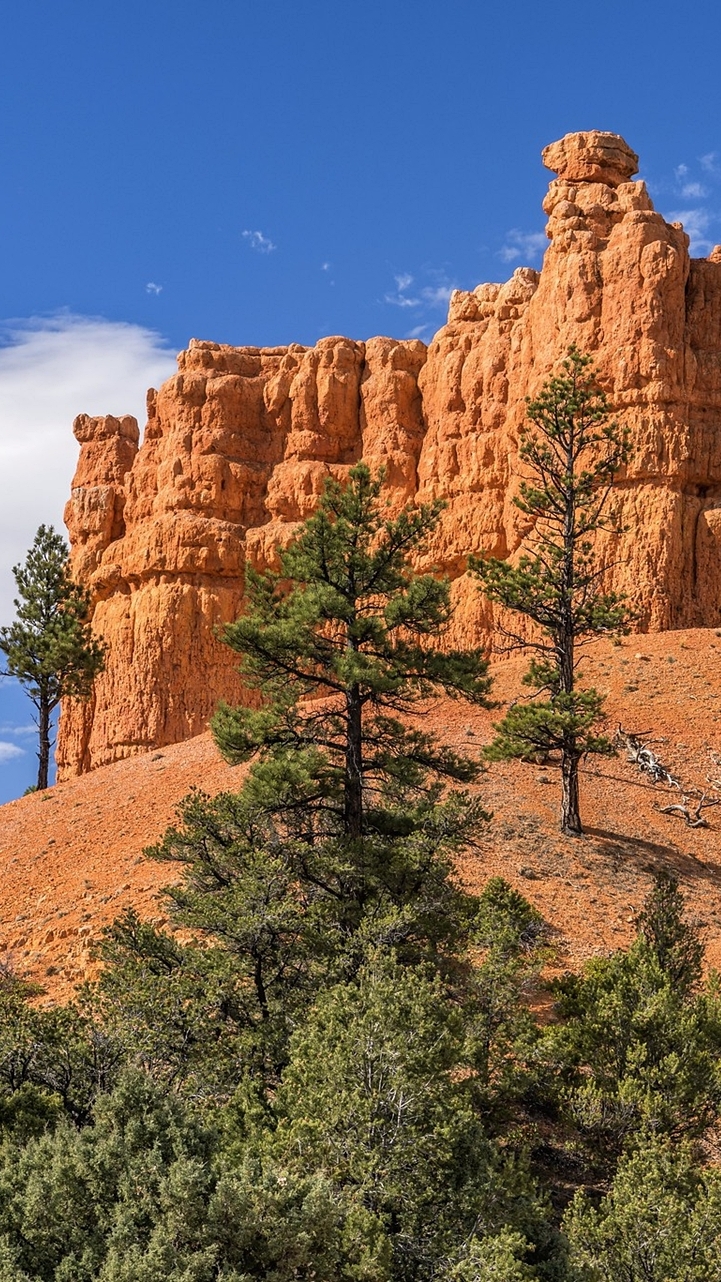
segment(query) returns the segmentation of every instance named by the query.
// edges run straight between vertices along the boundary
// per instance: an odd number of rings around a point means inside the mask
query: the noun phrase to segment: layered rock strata
[[[599,545],[610,585],[627,592],[641,630],[718,625],[721,617],[721,246],[706,259],[690,259],[685,231],[656,213],[643,182],[631,180],[639,161],[621,137],[594,131],[569,135],[544,149],[543,162],[556,174],[544,203],[549,243],[541,272],[519,267],[508,282],[452,294],[448,321],[428,347],[416,340],[324,338],[315,347],[235,348],[195,340],[180,356],[178,373],[148,398],[148,422],[141,446],[135,420],[79,417],[75,425],[81,456],[66,513],[76,574],[94,592],[94,625],[108,643],[108,664],[89,705],[64,707],[58,745],[60,777],[202,732],[219,697],[243,698],[232,655],[219,642],[216,631],[242,608],[245,562],[264,567],[316,504],[325,475],[343,476],[357,459],[385,466],[392,505],[441,497],[448,503],[427,558],[454,579],[453,642],[491,640],[496,620],[464,571],[469,551],[516,555],[529,531],[513,499],[518,487],[518,442],[526,404],[573,343],[592,355],[616,416],[630,428],[635,453],[614,491],[623,531]]]

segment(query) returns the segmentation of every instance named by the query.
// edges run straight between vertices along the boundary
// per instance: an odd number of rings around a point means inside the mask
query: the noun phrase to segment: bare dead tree
[[[709,827],[708,822],[702,813],[703,810],[721,804],[721,798],[707,798],[707,793],[703,792],[697,800],[696,808],[691,808],[692,798],[686,795],[682,796],[682,803],[676,803],[659,809],[659,813],[666,814],[677,814],[684,818],[688,826],[692,828]]]
[[[678,789],[682,794],[681,801],[659,808],[659,813],[676,815],[682,818],[690,828],[709,828],[708,821],[703,814],[704,810],[721,804],[721,797],[710,797],[707,790],[693,789],[683,794],[681,783],[661,761],[650,746],[649,732],[628,732],[619,724],[614,741],[617,747],[625,748],[628,760],[636,765],[638,769],[649,777],[654,785],[659,784]],[[707,776],[707,782],[713,790],[721,790],[721,780],[715,780]],[[712,754],[715,763],[721,766],[721,759]]]
[[[617,746],[626,748],[628,760],[638,766],[639,770],[648,775],[654,785],[660,783],[681,790],[681,783],[660,760],[650,747],[649,732],[627,732],[619,724],[615,738]]]

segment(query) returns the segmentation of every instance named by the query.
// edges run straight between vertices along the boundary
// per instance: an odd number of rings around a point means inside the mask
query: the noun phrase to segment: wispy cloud
[[[721,194],[718,189],[721,172],[718,162],[718,154],[714,150],[701,156],[692,162],[682,162],[674,167],[672,177],[654,184],[655,192],[665,218],[670,222],[680,222],[689,236],[691,254],[699,256],[707,255],[719,238],[718,228],[721,223]],[[666,200],[675,202],[672,209],[664,208]]]
[[[20,725],[5,721],[7,722],[0,722],[0,734],[6,734],[15,737],[22,737],[37,734],[37,727],[33,724],[26,724]]]
[[[146,283],[145,289],[147,293],[153,295],[158,295],[163,291],[163,286],[152,281]]]
[[[241,234],[253,251],[263,254],[269,254],[275,250],[278,246],[271,239],[258,230],[255,231],[246,229]]]
[[[718,216],[706,208],[702,207],[673,210],[665,215],[668,222],[678,222],[682,224],[690,239],[690,250],[692,254],[706,255],[713,248],[715,241],[708,233],[711,226],[719,221]]]
[[[438,284],[440,285],[424,287],[421,291],[421,297],[424,304],[432,308],[442,309],[446,309],[448,305],[455,286],[448,284]]]
[[[401,273],[394,277],[396,289],[384,294],[384,302],[400,308],[424,308],[430,310],[445,309],[455,286],[447,280],[444,272],[435,271],[425,274],[434,278],[430,283],[417,284],[413,275],[409,273]]]
[[[457,286],[448,276],[447,271],[442,268],[424,267],[415,275],[410,272],[399,272],[394,276],[395,288],[384,295],[383,303],[410,313],[408,319],[417,322],[404,334],[406,338],[419,339],[427,343],[438,328],[440,315],[446,313],[451,295]]]
[[[63,533],[62,513],[77,460],[78,446],[72,434],[72,422],[77,413],[135,415],[142,425],[145,421],[145,393],[148,386],[157,386],[175,371],[174,354],[157,333],[137,325],[69,314],[0,323],[0,469],[3,497],[0,507],[0,625],[12,619],[15,588],[10,566],[22,561],[40,523],[52,524]]]
[[[0,766],[25,754],[25,750],[10,742],[0,740]]]
[[[326,261],[321,264],[321,271],[326,272],[330,271],[331,265],[330,261]]]
[[[384,296],[384,301],[391,305],[403,308],[413,308],[421,306],[422,302],[420,296],[409,295],[407,292],[413,283],[413,276],[409,274],[401,274],[394,277],[396,286],[395,290],[387,292]]]
[[[498,256],[506,263],[535,261],[539,258],[548,242],[545,232],[524,232],[514,227],[506,235],[505,243],[498,252]]]

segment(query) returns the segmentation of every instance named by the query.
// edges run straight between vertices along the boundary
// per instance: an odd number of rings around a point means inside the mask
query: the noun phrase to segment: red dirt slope
[[[129,903],[151,919],[162,920],[165,913],[157,891],[169,878],[169,868],[142,858],[143,846],[158,839],[181,799],[194,784],[211,793],[237,786],[240,774],[220,761],[208,734],[109,766],[0,808],[0,866],[3,888],[0,952],[17,970],[41,980],[51,998],[67,998],[75,984],[92,971],[88,947],[101,928]],[[678,795],[653,786],[621,755],[588,763],[582,778],[582,804],[587,833],[582,839],[565,839],[556,832],[558,792],[557,768],[515,764],[490,767],[479,788],[494,816],[477,849],[464,858],[460,872],[473,889],[501,873],[534,902],[553,926],[559,966],[576,966],[585,957],[617,947],[633,936],[632,920],[649,886],[653,869],[670,868],[679,876],[693,912],[706,929],[708,964],[721,966],[721,807],[707,811],[710,829],[689,830],[681,820],[658,812]],[[626,638],[621,646],[605,641],[595,646],[585,676],[607,694],[610,728],[620,720],[627,729],[655,731],[657,753],[689,786],[721,778],[712,754],[721,751],[721,636],[708,629]],[[445,700],[429,713],[430,725],[451,743],[474,752],[490,739],[496,713],[477,712]],[[495,694],[500,703],[517,695],[524,662],[516,657],[497,664]]]

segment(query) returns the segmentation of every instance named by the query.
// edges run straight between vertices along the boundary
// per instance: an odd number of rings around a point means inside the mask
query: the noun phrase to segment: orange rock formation
[[[471,550],[512,556],[529,530],[512,499],[517,490],[518,440],[526,403],[573,343],[592,355],[617,417],[631,428],[634,458],[615,488],[624,534],[606,537],[601,548],[610,584],[628,593],[641,630],[716,625],[721,618],[721,432],[721,246],[705,260],[690,259],[685,231],[656,213],[643,183],[631,181],[638,159],[619,136],[594,131],[569,135],[544,149],[543,162],[556,174],[544,203],[550,242],[541,273],[520,267],[506,284],[486,284],[451,297],[448,321],[428,347],[416,340],[323,338],[315,347],[235,348],[195,340],[179,358],[179,373],[148,398],[148,423],[140,449],[136,420],[80,417],[74,424],[81,457],[66,512],[76,575],[94,591],[94,623],[109,645],[108,666],[89,705],[66,705],[61,721],[58,756],[60,778],[202,732],[219,697],[242,697],[233,657],[218,641],[215,629],[241,609],[245,563],[269,565],[275,549],[312,510],[327,474],[343,475],[358,458],[386,466],[392,503],[441,497],[448,501],[429,559],[452,576],[458,607],[453,627],[456,641],[492,635],[493,615],[463,571]]]

